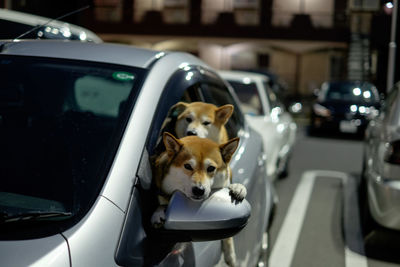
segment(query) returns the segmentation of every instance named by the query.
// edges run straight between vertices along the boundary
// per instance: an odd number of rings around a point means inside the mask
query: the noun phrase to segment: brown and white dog
[[[218,107],[212,104],[203,102],[193,102],[191,103],[179,102],[171,107],[164,126],[171,123],[166,130],[167,131],[173,133],[176,137],[180,138],[193,135],[210,139],[220,144],[228,141],[228,135],[225,126],[232,114],[234,107],[229,104]]]
[[[206,199],[210,194],[212,190],[225,187],[229,188],[231,196],[238,201],[242,201],[246,195],[246,188],[241,184],[231,184],[232,177],[229,163],[239,143],[239,138],[233,138],[224,143],[220,144],[207,138],[201,138],[197,136],[188,136],[178,139],[171,134],[166,131],[163,135],[163,142],[166,150],[155,159],[153,171],[155,183],[159,191],[159,206],[152,216],[151,220],[153,227],[161,227],[165,218],[165,209],[173,193],[178,190],[182,192],[189,198],[198,201]],[[236,259],[233,241],[233,238],[229,238],[222,241],[222,247],[224,254],[224,258],[229,266],[235,266]]]

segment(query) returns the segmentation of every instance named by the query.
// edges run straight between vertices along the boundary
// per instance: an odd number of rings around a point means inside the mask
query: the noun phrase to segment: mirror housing
[[[223,188],[213,192],[207,200],[199,201],[195,201],[188,198],[181,192],[175,192],[170,201],[166,213],[166,220],[162,229],[157,229],[153,233],[177,242],[198,241],[206,241],[217,240],[231,237],[236,234],[246,226],[252,209],[246,199],[240,202],[236,201],[231,197],[227,188]]]

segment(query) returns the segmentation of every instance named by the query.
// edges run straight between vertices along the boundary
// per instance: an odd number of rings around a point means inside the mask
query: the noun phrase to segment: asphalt
[[[322,136],[308,136],[306,127],[302,125],[299,129],[296,143],[289,166],[289,176],[284,179],[277,180],[275,184],[279,198],[279,203],[271,230],[272,251],[270,257],[270,267],[315,267],[320,266],[333,267],[383,267],[400,266],[400,257],[398,253],[400,232],[377,228],[367,236],[362,235],[362,222],[359,215],[358,198],[358,182],[360,178],[362,162],[362,140],[358,137],[338,135]]]

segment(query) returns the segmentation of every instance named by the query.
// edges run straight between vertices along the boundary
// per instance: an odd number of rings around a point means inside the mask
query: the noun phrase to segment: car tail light
[[[316,104],[313,105],[313,107],[315,114],[321,116],[325,117],[329,117],[331,115],[331,111],[327,108],[321,105],[316,103]]]
[[[395,141],[391,142],[390,142],[386,144],[386,149],[384,157],[385,162],[387,162],[393,164],[400,164],[400,140]]]

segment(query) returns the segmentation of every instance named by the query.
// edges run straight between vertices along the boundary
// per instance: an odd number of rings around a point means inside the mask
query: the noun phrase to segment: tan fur
[[[208,138],[220,144],[228,141],[228,135],[225,126],[232,114],[234,109],[233,105],[228,104],[218,107],[210,103],[198,102],[187,103],[183,102],[179,102],[170,109],[177,112],[178,116],[175,126],[176,137],[181,138],[190,134],[187,132],[194,131],[197,136],[204,138]]]
[[[231,178],[231,172],[229,166],[230,160],[238,145],[239,138],[235,138],[230,140],[226,143],[220,145],[211,140],[194,136],[189,136],[179,139],[177,139],[169,133],[164,133],[163,139],[166,149],[155,161],[154,172],[154,177],[157,187],[162,190],[164,194],[168,194],[163,186],[163,180],[168,174],[171,168],[179,168],[186,174],[193,184],[205,184],[206,179],[213,179],[211,190],[216,186],[220,188],[229,185]],[[192,166],[193,170],[189,170],[184,167],[185,164],[189,164],[191,160],[195,160],[197,166]],[[216,168],[214,172],[207,172],[207,167],[211,166]],[[189,192],[184,192],[188,197],[190,197]],[[206,160],[209,164],[205,164]]]
[[[156,158],[153,171],[155,183],[161,192],[159,199],[160,205],[154,213],[152,217],[152,223],[154,227],[161,227],[166,214],[162,205],[167,205],[170,197],[176,190],[182,191],[186,196],[195,200],[201,200],[208,197],[212,189],[228,187],[233,198],[240,201],[246,196],[246,188],[240,184],[231,184],[231,172],[229,163],[239,143],[239,138],[234,138],[222,144],[219,144],[209,139],[195,136],[189,136],[178,139],[166,131],[163,135],[163,140],[166,150]],[[227,264],[232,267],[236,266],[236,258],[233,238],[222,239],[222,249],[224,254],[224,258]],[[205,188],[204,196],[199,198],[192,194],[192,190],[194,186],[201,186]],[[210,166],[216,168],[212,172],[208,171]],[[190,169],[184,165],[190,165]]]

